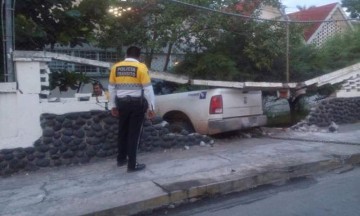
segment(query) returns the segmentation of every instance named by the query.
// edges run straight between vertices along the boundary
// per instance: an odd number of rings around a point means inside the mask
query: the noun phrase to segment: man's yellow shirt
[[[133,61],[126,61],[126,60],[115,64],[111,69],[109,79],[109,83],[115,85],[116,85],[122,89],[135,89],[133,88],[139,89],[145,86],[151,85],[151,81],[148,73],[148,69],[146,65],[142,63]]]

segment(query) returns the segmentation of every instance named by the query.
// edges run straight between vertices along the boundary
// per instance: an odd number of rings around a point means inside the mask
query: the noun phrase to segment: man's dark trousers
[[[119,112],[119,121],[118,144],[118,153],[117,160],[122,161],[126,160],[126,155],[128,158],[128,168],[135,168],[136,162],[136,155],[138,147],[145,115],[147,108],[147,102],[145,99],[128,97],[126,98],[117,98],[116,101],[117,108]]]

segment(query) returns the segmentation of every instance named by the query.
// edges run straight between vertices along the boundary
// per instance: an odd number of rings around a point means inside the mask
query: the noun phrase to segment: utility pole
[[[287,20],[286,25],[286,82],[290,83],[289,82],[289,20]]]
[[[6,62],[5,77],[5,81],[8,82],[15,82],[15,77],[13,61],[13,50],[14,52],[13,43],[13,28],[14,30],[13,23],[13,13],[14,9],[12,4],[12,0],[5,0],[5,38],[4,36],[5,44],[5,54]]]

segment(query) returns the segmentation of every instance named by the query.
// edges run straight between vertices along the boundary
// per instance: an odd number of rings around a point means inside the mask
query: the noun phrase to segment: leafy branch
[[[82,73],[71,72],[66,70],[61,70],[53,72],[52,72],[49,77],[50,85],[50,90],[52,90],[58,87],[60,92],[69,90],[69,88],[73,90],[79,90],[82,84],[86,84],[90,82],[90,78],[85,75]]]

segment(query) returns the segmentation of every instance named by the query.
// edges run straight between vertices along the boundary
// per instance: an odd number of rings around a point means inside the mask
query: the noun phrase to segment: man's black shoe
[[[128,166],[127,172],[134,172],[139,171],[145,169],[146,165],[144,164],[139,164],[137,162],[134,168],[129,168]]]
[[[124,160],[118,161],[117,162],[117,166],[119,167],[123,166],[127,164],[127,160],[125,158]]]

